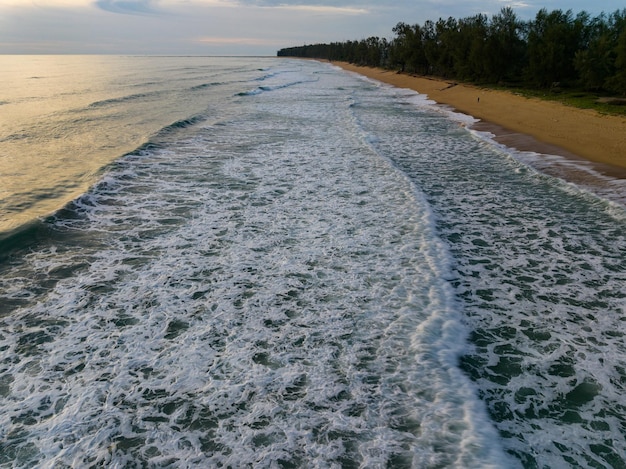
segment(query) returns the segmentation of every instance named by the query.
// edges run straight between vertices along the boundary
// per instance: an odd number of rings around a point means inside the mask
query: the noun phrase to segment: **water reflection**
[[[103,167],[123,154],[135,149],[166,125],[205,110],[210,89],[199,85],[211,83],[210,73],[218,59],[210,58],[79,56],[0,56],[0,147],[0,236],[33,219],[49,214],[77,196],[96,180]]]

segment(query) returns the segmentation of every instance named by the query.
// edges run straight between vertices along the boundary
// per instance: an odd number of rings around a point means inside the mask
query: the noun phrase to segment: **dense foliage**
[[[482,14],[461,19],[448,18],[412,25],[400,22],[393,29],[394,37],[390,40],[373,37],[361,40],[286,48],[279,51],[278,55],[345,61],[356,64],[400,70],[404,72],[485,83],[498,83],[522,85],[540,88],[549,88],[559,86],[579,86],[585,89],[597,91],[603,90],[626,95],[626,9],[593,17],[584,11],[576,15],[570,11],[540,9],[533,21],[520,21],[511,8],[507,7],[491,18]]]

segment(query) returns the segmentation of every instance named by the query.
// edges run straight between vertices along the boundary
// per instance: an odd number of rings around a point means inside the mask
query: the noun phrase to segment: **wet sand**
[[[432,100],[452,107],[458,111],[482,120],[472,128],[494,134],[497,142],[518,150],[560,156],[566,159],[592,165],[594,170],[611,178],[626,179],[626,117],[602,115],[595,111],[576,108],[534,98],[528,98],[505,91],[492,90],[433,78],[413,76],[386,70],[359,66],[341,62],[332,62],[342,68],[397,87],[410,89],[426,95]]]

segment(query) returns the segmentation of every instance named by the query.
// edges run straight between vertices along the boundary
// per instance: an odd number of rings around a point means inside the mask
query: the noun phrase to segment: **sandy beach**
[[[519,150],[563,156],[572,159],[583,159],[593,163],[596,170],[613,177],[626,178],[626,117],[602,115],[595,111],[575,108],[548,101],[520,96],[509,92],[493,90],[426,77],[417,77],[381,69],[357,66],[342,62],[332,62],[342,68],[397,87],[411,89],[426,95],[438,103],[448,105],[463,113],[473,116],[481,120],[474,128],[491,132],[496,135],[496,141]]]

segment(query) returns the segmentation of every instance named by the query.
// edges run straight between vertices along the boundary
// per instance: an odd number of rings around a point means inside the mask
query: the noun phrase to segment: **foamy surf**
[[[623,443],[624,410],[620,400],[625,367],[620,322],[624,312],[624,220],[617,205],[530,169],[506,150],[467,131],[468,117],[454,116],[406,90],[383,87],[315,62],[281,61],[243,66],[225,60],[204,80],[191,80],[185,93],[211,92],[208,107],[168,121],[146,144],[112,164],[92,189],[6,247],[0,272],[0,350],[0,462],[17,467],[95,466],[414,467],[503,467],[620,465],[625,459]],[[228,86],[194,87],[227,80]],[[183,75],[197,76],[192,65]]]
[[[2,346],[11,360],[4,370],[1,422],[4,460],[18,466],[94,465],[123,466],[130,464],[191,466],[320,467],[418,467],[441,465],[500,467],[505,459],[495,431],[470,381],[456,366],[466,335],[450,285],[447,249],[438,238],[430,209],[416,185],[373,149],[354,120],[346,89],[360,89],[357,80],[315,68],[281,74],[279,65],[258,93],[224,97],[229,117],[208,122],[196,119],[160,135],[159,141],[119,160],[96,187],[50,221],[50,228],[75,240],[71,246],[56,246],[54,238],[17,262],[6,278],[19,271],[22,281],[8,295],[22,294],[22,305],[3,318]],[[50,273],[66,271],[44,292],[28,285],[28,273]],[[302,83],[316,92],[302,99]]]

